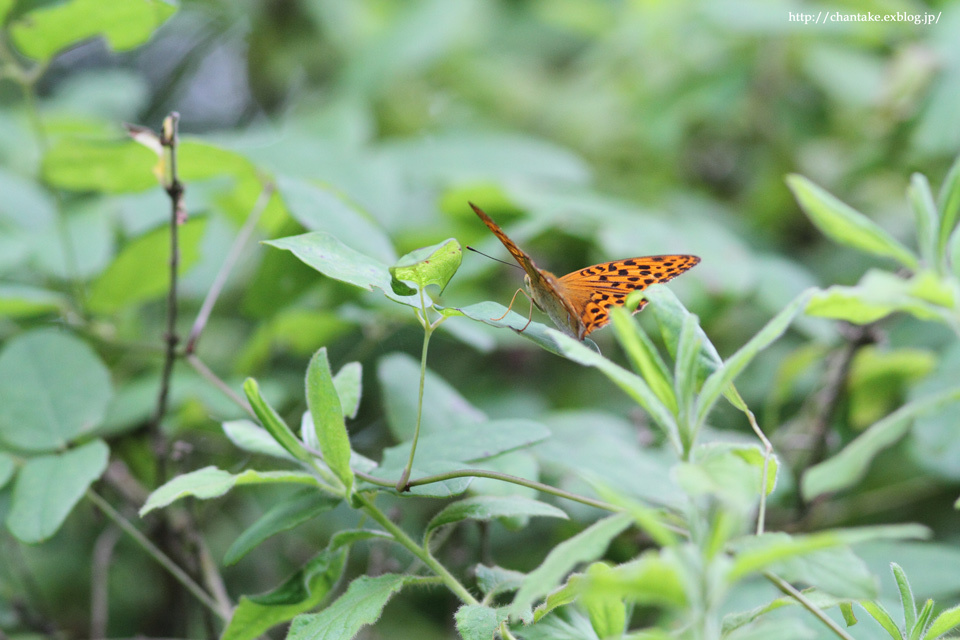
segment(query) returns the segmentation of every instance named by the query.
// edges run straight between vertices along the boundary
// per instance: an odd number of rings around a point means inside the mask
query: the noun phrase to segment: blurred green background
[[[82,302],[119,251],[167,219],[167,198],[160,188],[59,189],[46,153],[65,134],[123,138],[123,121],[156,128],[171,109],[180,112],[182,136],[233,151],[278,181],[287,203],[267,210],[255,238],[263,240],[328,226],[309,184],[319,183],[332,205],[360,211],[379,231],[354,246],[387,264],[410,250],[451,237],[508,260],[509,256],[468,208],[468,199],[483,207],[541,266],[559,274],[613,258],[672,252],[699,254],[702,264],[670,285],[726,357],[805,287],[855,283],[868,268],[890,264],[827,242],[804,217],[783,180],[788,172],[804,175],[852,205],[912,247],[914,222],[905,194],[912,172],[924,172],[936,189],[960,149],[960,5],[956,2],[867,2],[516,0],[200,0],[185,2],[145,45],[117,53],[97,38],[54,57],[29,97],[10,78],[0,83],[0,276],[5,282],[50,287],[70,299],[53,313],[0,317],[0,339],[49,323],[76,326],[109,365],[117,395],[101,433],[149,487],[149,449],[137,427],[151,411],[160,361],[134,347],[160,343],[164,313],[162,288],[93,313]],[[364,365],[364,399],[350,430],[355,448],[375,458],[391,441],[381,398],[400,351],[416,359],[423,335],[407,309],[320,276],[287,253],[250,243],[200,343],[206,365],[233,384],[254,375],[295,424],[303,408],[301,375],[310,352],[326,344],[335,367],[356,359]],[[910,437],[880,459],[861,488],[828,504],[800,505],[792,490],[804,463],[811,412],[832,355],[846,346],[846,329],[831,321],[804,317],[737,382],[786,462],[770,516],[772,526],[803,530],[875,522],[922,521],[955,545],[960,440],[955,436],[932,442]],[[645,445],[655,439],[636,407],[597,373],[537,349],[521,337],[456,318],[446,323],[433,344],[428,365],[470,403],[494,417],[533,417],[567,434],[569,466],[579,440],[622,436]],[[878,326],[879,343],[859,352],[829,421],[831,451],[916,393],[928,375],[944,376],[960,363],[955,336],[942,326],[896,315]],[[25,575],[33,583],[25,600],[76,636],[89,627],[89,552],[99,535],[98,514],[91,508],[78,510],[52,541],[23,549],[8,540],[3,581],[9,603],[20,602]],[[187,179],[187,210],[206,221],[184,288],[183,334],[260,190],[207,163]],[[211,463],[234,471],[247,462],[222,435],[218,422],[241,412],[183,365],[175,375],[173,413],[164,426],[181,451],[176,463],[184,472]],[[121,538],[111,579],[111,635],[196,633],[198,621],[172,612],[162,572]],[[343,508],[328,520],[273,540],[224,574],[232,596],[266,590],[280,581],[352,516]],[[960,553],[940,544],[882,546],[864,554],[891,595],[888,561],[903,563],[921,597],[955,598]],[[452,597],[420,591],[394,602],[369,638],[451,638]],[[445,307],[507,300],[522,280],[518,272],[468,252],[460,272],[438,300]],[[216,559],[274,497],[260,489],[214,504],[193,505]],[[543,556],[537,540],[559,540],[572,531],[537,524],[520,532],[493,532],[499,564],[528,570]],[[804,24],[790,15],[821,12],[937,15],[936,25],[901,21]],[[353,573],[404,568],[406,561],[377,550],[353,558]],[[742,416],[727,407],[713,414],[712,427],[750,433]],[[434,504],[398,501],[398,517],[414,524],[431,515]],[[623,361],[610,329],[592,335],[606,357]],[[469,565],[479,538],[463,531],[454,545]],[[3,64],[30,66],[5,39]],[[945,434],[960,418],[954,404],[934,433]],[[10,20],[49,2],[16,2]],[[8,623],[19,618],[10,603],[1,614]]]

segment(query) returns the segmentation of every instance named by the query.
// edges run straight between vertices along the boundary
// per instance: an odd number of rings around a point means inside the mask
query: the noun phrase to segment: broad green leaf
[[[585,366],[596,367],[622,390],[648,412],[655,422],[678,449],[682,450],[677,424],[670,412],[642,378],[607,359],[582,343],[555,330],[548,330],[547,334],[551,336],[561,350],[561,354],[573,361]]]
[[[496,566],[491,567],[480,564],[477,564],[474,570],[477,582],[477,586],[483,594],[488,596],[515,591],[519,589],[526,574]]]
[[[624,514],[617,514],[598,521],[571,538],[555,546],[538,568],[528,574],[510,607],[511,615],[522,615],[535,601],[555,588],[567,573],[579,563],[595,560],[603,554],[610,542],[630,525],[632,519]]]
[[[362,389],[362,365],[358,362],[351,362],[342,366],[333,378],[333,383],[336,389],[343,412],[343,418],[355,418],[360,404]]]
[[[813,224],[819,228],[822,233],[837,243],[879,256],[894,258],[910,270],[917,270],[920,264],[913,253],[870,219],[802,176],[793,174],[787,177],[787,182],[798,202]]]
[[[942,611],[933,621],[923,636],[923,640],[934,640],[955,629],[960,626],[960,605]]]
[[[800,606],[800,602],[791,596],[782,596],[753,609],[739,612],[726,614],[723,618],[722,629],[724,639],[735,630],[748,624],[767,614],[783,607],[794,606]],[[819,609],[824,610],[850,603],[813,588],[802,589],[803,597]],[[857,622],[854,618],[852,621],[848,621],[848,626]]]
[[[436,285],[442,292],[455,274],[461,264],[462,256],[462,250],[457,240],[452,238],[440,243],[418,249],[401,257],[389,270],[394,279],[404,281],[413,282],[421,289],[429,285]]]
[[[903,636],[899,628],[887,610],[880,603],[869,601],[863,601],[859,604],[880,624],[893,640],[903,640]]]
[[[549,327],[541,323],[533,321],[528,324],[528,317],[511,310],[507,313],[507,308],[497,303],[491,302],[483,302],[459,308],[448,308],[441,311],[445,316],[462,315],[478,322],[500,328],[510,328],[516,332],[522,337],[533,342],[545,350],[558,355],[564,355]],[[587,338],[585,343],[596,346],[591,339]]]
[[[313,421],[321,452],[326,463],[343,484],[348,495],[351,491],[354,479],[353,471],[350,466],[351,453],[349,437],[345,425],[343,412],[328,360],[325,347],[318,350],[309,363],[305,380],[307,404]]]
[[[602,499],[611,504],[620,508],[632,517],[637,527],[648,535],[657,546],[663,547],[674,546],[677,542],[677,536],[668,525],[667,518],[659,512],[639,502],[625,497],[607,486],[597,486],[598,493]]]
[[[421,580],[417,576],[408,575],[385,574],[375,577],[361,576],[353,580],[345,593],[319,613],[298,616],[292,621],[286,640],[348,640],[353,638],[362,627],[376,622],[390,598],[406,585]]]
[[[0,353],[0,441],[9,447],[29,451],[51,451],[64,448],[73,440],[94,430],[103,420],[113,392],[109,372],[96,353],[83,342],[64,331],[53,329],[37,329],[22,334],[8,341]]]
[[[306,264],[328,277],[371,291],[376,288],[393,301],[416,308],[420,307],[419,297],[414,295],[402,296],[395,293],[391,286],[391,278],[387,265],[349,247],[335,237],[325,232],[313,232],[264,242],[265,244],[289,251]]]
[[[17,468],[15,459],[9,454],[4,452],[0,452],[0,489],[2,489],[9,481],[13,476]]]
[[[915,172],[911,177],[908,193],[916,221],[917,242],[925,264],[929,267],[937,268],[939,260],[939,252],[942,248],[938,246],[938,233],[939,215],[928,180],[924,175]]]
[[[581,603],[586,610],[594,630],[599,638],[616,638],[621,636],[625,630],[627,619],[627,609],[623,598],[613,594],[604,593],[599,590],[586,589],[581,596]],[[615,569],[602,562],[598,562],[589,566],[585,574],[588,581],[594,579],[602,579]]]
[[[168,226],[163,226],[140,237],[127,244],[110,266],[93,282],[87,302],[88,309],[94,313],[107,314],[116,312],[127,306],[141,303],[161,297],[168,291],[170,277],[168,268],[170,252],[170,230]],[[181,275],[190,269],[200,258],[200,243],[207,228],[207,219],[194,217],[178,229],[178,241],[180,261],[178,270]]]
[[[68,515],[90,486],[106,469],[109,457],[109,447],[101,440],[94,440],[82,446],[59,454],[41,456],[29,459],[19,471],[13,492],[10,509],[7,515],[6,524],[10,532],[22,542],[32,544],[41,542],[54,535]]]
[[[927,412],[936,410],[943,406],[960,400],[960,388],[955,388],[907,403],[869,428],[834,456],[806,470],[801,481],[801,491],[807,501],[823,494],[848,488],[856,484],[865,474],[873,458],[881,451],[895,443],[908,432],[915,418]]]
[[[95,36],[103,36],[113,51],[125,51],[136,48],[149,40],[152,35],[176,10],[176,6],[164,0],[141,0],[133,3],[128,0],[73,0],[64,3],[37,8],[21,16],[9,26],[11,38],[21,53],[29,57],[46,62],[60,51]]]
[[[697,384],[697,357],[700,352],[699,340],[696,331],[699,326],[698,318],[693,313],[684,317],[677,348],[674,378],[679,415],[679,422],[683,430],[684,443],[687,448],[691,447],[696,425],[692,421],[693,402]]]
[[[315,608],[326,598],[338,581],[343,571],[347,555],[346,549],[337,550],[327,549],[313,558],[282,585],[268,593],[252,597],[242,596],[226,628],[221,636],[221,640],[253,640],[275,625],[289,621],[297,615]]]
[[[64,137],[57,140],[44,156],[41,172],[44,179],[50,186],[77,191],[89,191],[111,193],[130,193],[158,187],[158,180],[153,171],[158,161],[157,156],[145,147],[130,140],[101,140],[72,137]]]
[[[560,509],[549,504],[521,497],[476,496],[453,503],[449,505],[431,519],[425,530],[425,538],[429,539],[433,531],[439,527],[465,520],[480,520],[484,521],[504,517],[535,516],[568,519],[567,514]]]
[[[462,640],[489,640],[495,637],[500,623],[507,619],[508,615],[506,610],[502,608],[495,608],[482,605],[463,605],[455,613],[456,628]]]
[[[50,290],[26,285],[10,284],[2,284],[0,288],[0,317],[22,318],[35,316],[58,311],[66,306],[66,299],[60,294]]]
[[[799,312],[803,310],[814,291],[808,290],[799,295],[773,318],[755,335],[735,353],[725,361],[722,367],[710,375],[703,384],[697,402],[697,420],[701,425],[720,396],[734,380],[759,353],[782,335]]]
[[[448,498],[460,495],[468,489],[473,480],[468,474],[437,482],[432,482],[411,487],[405,494],[417,496],[440,498]],[[461,462],[432,458],[422,457],[418,454],[409,476],[411,481],[418,480],[425,477],[464,471],[472,465]],[[409,456],[409,447],[405,453],[399,452],[385,459],[383,464],[371,471],[372,475],[395,484],[403,471]],[[381,486],[377,490],[383,490]]]
[[[640,374],[660,400],[672,413],[676,414],[678,407],[673,385],[672,375],[652,342],[637,322],[633,320],[624,308],[618,307],[612,310],[611,317],[612,324],[617,340],[629,358],[634,369]]]
[[[578,591],[619,597],[631,602],[649,605],[681,607],[688,606],[688,598],[686,592],[685,578],[678,562],[676,554],[668,550],[660,551],[648,550],[632,561],[612,567],[607,571],[602,571],[587,575],[578,586]]]
[[[321,493],[311,488],[285,499],[274,506],[236,538],[224,555],[224,564],[232,565],[265,540],[278,533],[289,530],[312,519],[318,515],[332,509],[341,503],[341,499]]]
[[[155,509],[164,507],[182,498],[193,497],[200,499],[210,499],[224,495],[235,486],[254,484],[302,484],[318,486],[316,478],[308,473],[296,471],[285,471],[263,472],[250,469],[235,475],[212,466],[203,468],[174,478],[152,492],[139,512],[141,517]]]
[[[751,573],[764,570],[772,564],[791,558],[838,546],[856,544],[873,540],[896,539],[923,539],[929,537],[929,531],[925,526],[907,524],[903,525],[869,526],[825,531],[813,534],[792,536],[784,533],[770,533],[742,539],[739,545],[741,549],[736,554],[728,576],[731,581],[738,580]]]
[[[225,434],[235,446],[255,454],[270,456],[296,462],[297,458],[286,451],[270,434],[267,430],[248,420],[242,419],[240,420],[226,421],[222,425]]]
[[[252,378],[247,378],[244,383],[243,388],[251,407],[263,426],[280,445],[297,460],[308,464],[313,462],[313,458],[272,406],[263,398],[256,380]]]
[[[806,309],[808,315],[846,320],[856,324],[868,324],[897,311],[907,312],[921,319],[943,321],[946,309],[954,308],[955,302],[950,285],[931,272],[923,271],[908,279],[900,278],[889,272],[870,270],[856,286],[835,285],[815,293]]]
[[[957,157],[944,180],[939,195],[939,217],[940,225],[937,239],[938,255],[943,259],[949,239],[957,225],[957,221],[960,216],[960,156]]]
[[[348,200],[346,196],[327,185],[318,185],[302,180],[281,175],[277,177],[277,188],[291,215],[309,231],[324,232],[336,237],[346,246],[360,253],[391,263],[397,255],[387,235],[370,216]]]
[[[905,620],[905,626],[907,630],[913,629],[916,623],[917,615],[916,602],[910,585],[904,570],[895,562],[890,564],[900,595],[902,608],[903,608]]]

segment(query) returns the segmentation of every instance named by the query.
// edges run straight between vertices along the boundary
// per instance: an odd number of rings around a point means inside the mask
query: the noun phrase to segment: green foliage
[[[581,1],[525,2],[458,0],[176,4],[162,0],[0,0],[0,513],[11,539],[0,562],[0,614],[6,635],[278,637],[349,640],[373,623],[382,637],[525,640],[856,637],[940,638],[960,627],[952,522],[960,478],[960,161],[956,106],[960,77],[955,6],[937,7],[937,23],[834,23],[834,29],[813,29],[777,7]],[[499,257],[504,249],[470,213],[468,200],[488,208],[538,265],[560,274],[614,258],[675,252],[700,255],[702,266],[676,281],[635,293],[584,343],[552,329],[522,297],[503,307],[522,278],[460,249],[468,243]]]

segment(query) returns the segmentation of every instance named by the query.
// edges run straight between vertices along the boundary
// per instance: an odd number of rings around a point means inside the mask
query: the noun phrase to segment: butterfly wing
[[[562,296],[566,298],[579,316],[584,326],[583,337],[608,323],[610,309],[624,304],[630,292],[644,289],[652,284],[666,282],[690,269],[700,262],[700,258],[692,255],[660,255],[634,258],[595,265],[567,274],[559,279],[558,284]],[[644,299],[638,306],[637,312],[647,303]]]
[[[490,217],[473,203],[469,203],[471,207],[526,272],[529,279],[528,286],[531,296],[539,308],[548,314],[557,326],[570,335],[582,339],[583,326],[580,313],[562,293],[558,279],[552,273],[538,268],[529,256],[516,245]]]

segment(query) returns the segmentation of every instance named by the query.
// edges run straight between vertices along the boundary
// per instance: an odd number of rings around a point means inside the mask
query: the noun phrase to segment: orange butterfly
[[[700,258],[692,255],[664,255],[639,257],[594,265],[568,274],[558,278],[553,274],[536,266],[530,257],[517,246],[487,214],[474,204],[469,203],[479,217],[497,237],[526,272],[524,283],[534,304],[548,315],[560,330],[572,337],[582,340],[593,331],[609,323],[609,309],[623,305],[629,292],[645,289],[649,285],[668,281],[700,263]],[[643,308],[648,301],[642,299],[636,311]],[[521,332],[530,324],[529,320]]]

